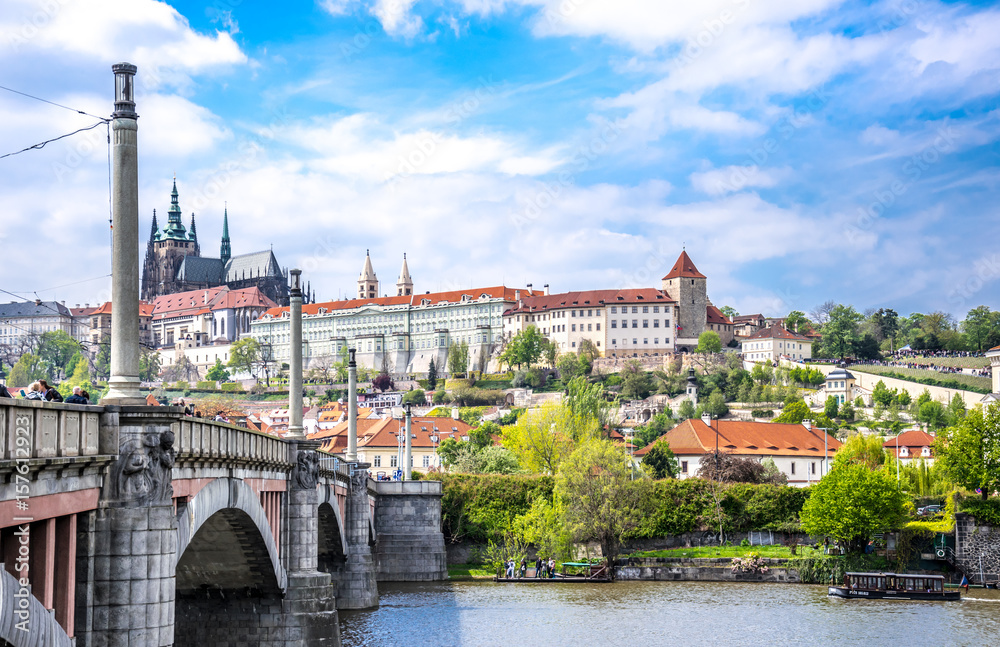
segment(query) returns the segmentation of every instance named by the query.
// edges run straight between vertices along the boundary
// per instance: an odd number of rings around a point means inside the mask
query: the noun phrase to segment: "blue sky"
[[[995,3],[713,0],[700,3],[636,0],[331,0],[268,3],[233,0],[161,3],[148,0],[7,0],[0,9],[0,84],[101,116],[111,111],[112,63],[123,59],[139,65],[140,231],[146,236],[152,209],[165,214],[174,172],[186,220],[195,211],[204,254],[217,254],[223,207],[228,204],[235,254],[273,246],[281,263],[302,267],[322,300],[351,294],[367,248],[386,293],[392,290],[404,251],[418,290],[549,283],[554,291],[658,284],[684,246],[709,280],[709,298],[745,313],[784,314],[832,299],[859,307],[895,307],[899,312],[946,310],[959,318],[979,304],[997,305],[1000,256],[996,248],[1000,163],[1000,10]],[[0,241],[6,288],[72,304],[107,299],[109,264],[106,133],[100,128],[0,162]],[[0,91],[0,155],[93,123],[90,118]]]

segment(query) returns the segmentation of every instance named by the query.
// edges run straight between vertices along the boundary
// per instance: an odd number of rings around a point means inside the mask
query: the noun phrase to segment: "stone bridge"
[[[440,482],[378,483],[368,478],[367,464],[343,462],[317,451],[317,443],[288,441],[222,423],[184,416],[178,407],[86,406],[4,399],[0,401],[0,641],[0,646],[69,645],[85,646],[246,645],[339,645],[338,609],[358,609],[378,606],[377,581],[437,581],[447,578],[445,547],[440,528]]]

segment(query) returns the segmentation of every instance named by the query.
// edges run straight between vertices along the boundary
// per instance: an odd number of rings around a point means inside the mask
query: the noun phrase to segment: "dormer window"
[[[900,448],[899,453],[900,456],[908,456],[908,450],[906,446]]]
[[[922,448],[922,456],[930,456],[930,448],[926,446]]]

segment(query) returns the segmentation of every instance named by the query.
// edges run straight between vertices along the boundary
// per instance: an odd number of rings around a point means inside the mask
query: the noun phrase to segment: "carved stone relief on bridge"
[[[297,453],[297,461],[293,476],[294,487],[297,489],[307,490],[317,488],[319,469],[318,456],[315,451],[299,450]]]
[[[147,427],[146,431],[138,435],[123,438],[119,450],[119,459],[112,465],[110,484],[112,497],[116,502],[140,506],[169,502],[172,497],[171,470],[175,461],[174,434],[168,430],[160,433],[151,427]]]

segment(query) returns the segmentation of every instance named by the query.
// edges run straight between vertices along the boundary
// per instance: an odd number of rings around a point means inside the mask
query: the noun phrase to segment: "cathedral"
[[[167,224],[163,229],[159,229],[154,209],[151,231],[143,267],[141,296],[144,301],[151,302],[158,296],[225,285],[232,289],[256,287],[278,305],[289,305],[288,273],[280,267],[271,249],[232,257],[228,223],[228,209],[224,214],[222,237],[219,258],[202,257],[196,231],[195,216],[191,215],[190,230],[186,230],[182,222],[175,177],[174,180]],[[311,302],[307,288],[305,302]]]

